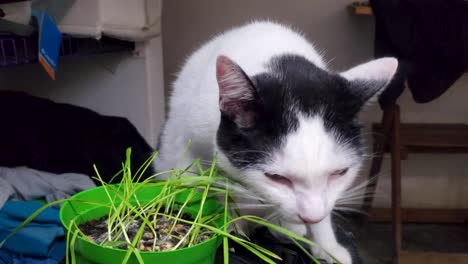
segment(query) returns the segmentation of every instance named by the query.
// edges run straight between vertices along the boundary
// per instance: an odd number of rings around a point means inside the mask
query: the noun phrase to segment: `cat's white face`
[[[362,162],[362,145],[359,125],[356,120],[358,114],[364,105],[381,92],[391,79],[397,68],[397,60],[388,58],[377,60],[360,65],[340,74],[332,73],[318,67],[300,56],[284,55],[272,59],[268,71],[254,76],[247,76],[239,66],[226,57],[219,57],[217,63],[217,76],[220,93],[219,105],[221,114],[221,120],[217,133],[216,145],[220,167],[243,183],[245,187],[263,199],[267,204],[271,204],[284,220],[299,223],[318,223],[333,210],[335,203],[354,180]]]
[[[318,222],[328,215],[333,209],[336,201],[354,180],[361,165],[360,154],[345,142],[338,142],[335,135],[327,131],[322,120],[319,116],[311,117],[300,116],[298,129],[285,137],[277,150],[272,151],[265,163],[259,166],[240,171],[242,180],[248,183],[249,188],[274,206],[279,214],[284,220],[299,223],[305,222],[312,223]]]

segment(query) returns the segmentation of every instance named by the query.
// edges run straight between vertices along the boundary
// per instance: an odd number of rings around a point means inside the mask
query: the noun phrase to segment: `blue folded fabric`
[[[48,258],[56,260],[62,260],[65,256],[66,244],[64,231],[59,218],[59,210],[55,208],[47,208],[31,222],[13,236],[9,238],[3,246],[2,250],[7,250],[10,252],[28,257],[37,258]],[[36,201],[7,201],[0,211],[0,242],[7,236],[18,226],[44,204]]]
[[[60,263],[56,260],[52,259],[38,259],[25,257],[21,255],[10,252],[6,250],[0,250],[0,264],[56,264]]]

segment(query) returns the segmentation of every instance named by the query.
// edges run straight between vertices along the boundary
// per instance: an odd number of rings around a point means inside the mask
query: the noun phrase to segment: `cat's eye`
[[[330,176],[335,177],[333,178],[339,177],[344,175],[348,172],[349,168],[345,168],[343,169],[337,170],[333,172],[332,172]]]
[[[290,187],[293,185],[291,180],[286,177],[283,176],[278,174],[265,173],[265,176],[271,180],[278,183],[286,185]]]

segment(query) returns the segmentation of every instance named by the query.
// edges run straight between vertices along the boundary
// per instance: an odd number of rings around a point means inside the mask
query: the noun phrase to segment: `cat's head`
[[[330,213],[341,194],[352,184],[362,164],[363,148],[357,116],[364,106],[382,92],[395,73],[399,62],[393,58],[382,58],[355,67],[343,73],[333,73],[318,67],[301,56],[285,55],[273,58],[264,73],[248,76],[235,62],[224,56],[219,56],[217,60],[217,77],[219,89],[219,105],[221,113],[221,120],[217,133],[216,145],[219,159],[219,166],[229,174],[242,182],[247,188],[277,207],[280,214],[289,221],[314,223],[319,221]]]

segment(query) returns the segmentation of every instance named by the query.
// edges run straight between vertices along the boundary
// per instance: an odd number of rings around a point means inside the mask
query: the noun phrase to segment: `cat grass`
[[[108,214],[101,218],[91,220],[79,225],[72,220],[69,224],[67,236],[67,251],[65,264],[76,264],[75,247],[77,238],[81,237],[99,245],[127,250],[123,264],[126,263],[133,254],[140,263],[144,263],[140,252],[154,252],[175,250],[195,245],[215,236],[221,236],[223,243],[224,264],[229,264],[229,243],[237,243],[245,248],[267,263],[273,264],[282,259],[278,255],[259,245],[254,244],[246,237],[234,231],[230,231],[237,221],[245,221],[266,227],[287,237],[308,255],[314,263],[320,263],[300,243],[313,246],[313,242],[307,239],[257,216],[229,214],[231,208],[234,204],[229,189],[229,183],[226,178],[218,176],[215,159],[208,169],[203,169],[199,161],[194,161],[188,168],[172,170],[164,173],[169,175],[165,181],[156,181],[163,173],[160,173],[141,181],[145,171],[152,163],[157,154],[152,155],[135,173],[131,171],[130,161],[131,151],[129,148],[126,153],[126,160],[122,165],[122,179],[119,185],[108,184],[103,181],[96,168],[96,179],[101,182],[110,201],[119,201],[108,204],[101,204],[89,200],[90,204],[108,208]],[[161,187],[161,192],[150,201],[139,201],[135,194],[139,189],[151,185]],[[209,214],[203,214],[203,209],[208,198],[223,197],[224,210],[217,211]],[[34,213],[21,225],[12,232],[9,238],[31,221],[47,207],[60,204],[68,200],[61,200],[46,205]],[[199,201],[200,209],[194,214],[186,214],[185,209],[195,194],[201,197]],[[176,197],[184,192],[189,192],[184,201],[177,201]],[[222,225],[215,225],[215,221],[222,221]],[[0,247],[8,237],[0,243]]]

